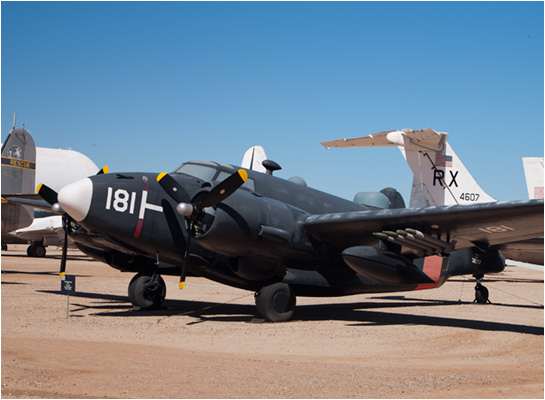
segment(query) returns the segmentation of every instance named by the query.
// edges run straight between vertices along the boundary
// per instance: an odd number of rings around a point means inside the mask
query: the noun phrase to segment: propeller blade
[[[37,191],[38,195],[39,195],[47,202],[51,205],[53,205],[57,203],[58,202],[57,197],[57,192],[45,185],[41,183],[38,186]]]
[[[160,185],[169,195],[173,199],[178,203],[182,203],[191,201],[189,196],[178,182],[170,175],[164,172],[157,176],[157,181]]]
[[[64,241],[62,249],[62,254],[60,268],[60,279],[62,280],[65,274],[66,265],[67,253],[68,239],[69,219],[70,217],[66,216],[63,216],[64,234]]]
[[[104,166],[101,170],[98,171],[96,175],[107,174],[108,174],[109,170],[108,166]]]
[[[183,289],[188,268],[189,268],[190,250],[190,246],[193,228],[198,211],[204,208],[216,205],[223,201],[245,183],[248,177],[247,173],[244,169],[240,169],[220,183],[209,192],[195,205],[190,204],[190,197],[178,182],[171,176],[164,172],[157,176],[157,181],[170,197],[178,203],[177,211],[186,216],[188,220],[187,239],[183,265],[181,269],[179,288]],[[181,206],[184,212],[179,211]]]
[[[189,222],[188,231],[188,236],[184,258],[184,262],[181,271],[179,286],[179,289],[182,290],[185,284],[185,280],[187,272],[189,265],[190,251],[191,237],[191,233],[193,229],[194,221],[192,218]]]
[[[242,169],[240,169],[234,173],[216,186],[201,199],[197,205],[197,208],[202,210],[204,208],[216,205],[223,201],[233,193],[241,186],[246,182],[248,175],[246,171]]]

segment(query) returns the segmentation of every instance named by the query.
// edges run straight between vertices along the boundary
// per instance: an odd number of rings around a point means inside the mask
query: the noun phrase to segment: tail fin
[[[264,148],[260,146],[253,146],[247,150],[243,157],[242,166],[244,168],[254,170],[259,172],[266,173],[267,169],[263,166],[262,162],[267,159]]]
[[[544,157],[523,157],[523,163],[525,174],[528,191],[528,195],[530,199],[544,199]]]
[[[359,138],[345,139],[322,143],[326,148],[333,147],[361,147],[398,146],[414,174],[413,191],[411,198],[410,207],[433,205],[431,206],[442,205],[467,204],[497,201],[482,190],[447,142],[448,134],[430,129],[416,130],[405,129],[401,131],[386,131]],[[413,197],[419,194],[421,197]]]
[[[36,149],[34,141],[28,131],[20,128],[13,128],[2,147],[1,185],[2,203],[2,236],[16,229],[28,226],[33,222],[33,208],[11,203],[4,200],[5,196],[20,194],[35,194],[35,189]]]
[[[22,128],[13,128],[10,132],[5,142],[2,147],[2,169],[1,167],[2,175],[1,188],[2,196],[12,194],[35,194],[36,190],[35,183],[36,155],[36,149],[34,141],[29,132]]]

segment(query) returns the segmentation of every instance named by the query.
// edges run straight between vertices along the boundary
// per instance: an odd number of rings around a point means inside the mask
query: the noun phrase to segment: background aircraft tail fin
[[[23,128],[13,128],[10,132],[5,142],[2,146],[2,165],[1,169],[2,173],[1,186],[2,196],[12,194],[36,194],[35,180],[36,158],[36,149],[34,141],[30,133]]]
[[[414,174],[413,191],[409,207],[467,204],[496,201],[493,197],[489,196],[477,183],[447,142],[448,134],[443,132],[436,132],[431,129],[424,129],[415,131],[408,129],[400,131],[386,131],[359,138],[338,140],[322,143],[326,148],[333,147],[363,147],[398,146]]]
[[[528,195],[530,199],[544,199],[544,157],[523,157],[523,163],[528,191]]]
[[[267,171],[265,167],[263,166],[262,162],[267,159],[265,151],[262,146],[253,146],[247,150],[243,157],[243,160],[241,166],[244,168],[254,170],[259,172],[266,173]]]
[[[13,128],[10,132],[5,142],[2,146],[1,186],[2,198],[2,236],[16,229],[28,226],[33,222],[33,208],[13,203],[7,202],[4,198],[10,195],[21,194],[36,194],[35,178],[36,158],[36,149],[34,141],[28,131],[20,128]]]

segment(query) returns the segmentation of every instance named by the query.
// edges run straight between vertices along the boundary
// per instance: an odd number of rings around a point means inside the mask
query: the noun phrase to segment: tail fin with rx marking
[[[335,147],[367,147],[398,146],[414,174],[413,190],[409,207],[414,207],[479,203],[496,201],[493,197],[489,196],[476,182],[447,142],[448,134],[443,132],[436,132],[431,129],[424,129],[415,131],[408,129],[400,131],[386,131],[359,138],[338,140],[322,143],[326,148]]]

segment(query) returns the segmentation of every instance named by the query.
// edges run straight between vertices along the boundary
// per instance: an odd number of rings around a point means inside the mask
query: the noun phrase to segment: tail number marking
[[[480,194],[478,193],[462,193],[460,197],[460,200],[467,201],[478,201]]]

